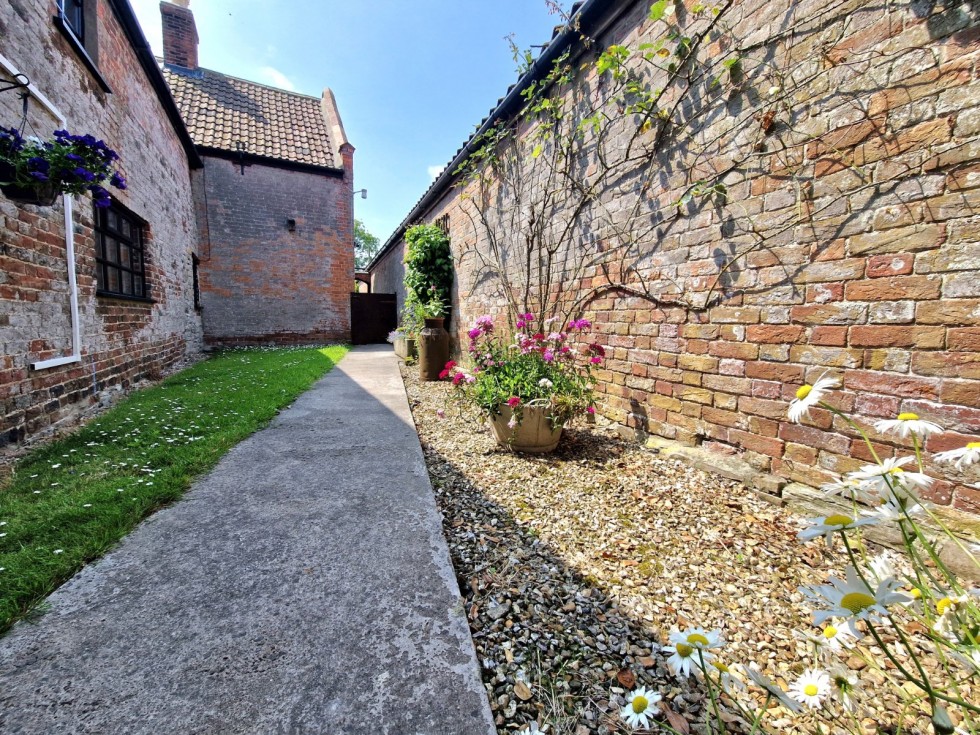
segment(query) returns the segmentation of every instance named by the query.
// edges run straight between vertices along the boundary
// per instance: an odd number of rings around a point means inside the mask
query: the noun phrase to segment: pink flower
[[[436,409],[436,414],[438,418],[443,419],[445,418],[445,411],[442,409]]]
[[[493,331],[493,323],[492,318],[489,314],[478,317],[475,321],[475,326],[483,330],[484,332],[489,333]]]
[[[452,382],[454,386],[458,386],[465,378],[465,375],[462,373],[457,373],[453,375]]]
[[[516,396],[511,396],[506,402],[509,407],[513,408],[517,407],[520,403],[520,398]]]
[[[550,349],[545,349],[542,356],[545,362],[552,362],[554,359],[554,352]]]
[[[468,331],[468,335],[471,340],[474,340],[478,338],[483,334],[482,330],[478,327],[474,327]]]
[[[465,375],[465,380],[468,384],[472,384],[476,382],[476,380],[475,376],[466,374],[468,375]]]
[[[586,408],[586,412],[589,414],[593,414],[595,413],[595,409],[591,406],[589,406]]]
[[[519,328],[522,328],[533,323],[534,319],[534,314],[529,312],[522,314],[518,314],[516,326]]]
[[[573,329],[581,331],[587,329],[591,326],[591,322],[587,319],[583,318],[578,320],[574,320],[569,323],[568,327],[570,330]]]
[[[602,362],[602,358],[597,356],[592,356],[594,357],[590,358],[590,362],[593,364],[599,364]]]
[[[513,430],[517,425],[517,420],[516,415],[512,415],[511,419],[508,422],[508,427]]]

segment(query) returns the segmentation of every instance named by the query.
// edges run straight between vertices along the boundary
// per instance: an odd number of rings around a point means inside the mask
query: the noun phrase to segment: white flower
[[[632,727],[636,728],[640,727],[644,728],[648,727],[650,721],[654,716],[654,707],[661,701],[662,696],[655,691],[640,687],[632,692],[628,697],[626,706],[621,710],[620,714],[624,721]]]
[[[538,383],[539,387],[542,387],[548,389],[553,388],[553,382],[546,378],[542,378]]]
[[[848,477],[839,479],[833,482],[822,485],[820,489],[826,497],[840,495],[849,499],[867,502],[870,496],[865,491],[861,483],[858,479]]]
[[[835,664],[829,668],[830,682],[843,708],[854,714],[857,710],[856,696],[864,691],[857,676],[840,664]]]
[[[513,430],[517,427],[518,423],[516,414],[512,415],[507,424],[509,429]]]
[[[729,667],[720,661],[715,660],[710,663],[717,671],[719,675],[719,682],[723,690],[731,696],[734,689],[737,688],[745,690],[746,686],[742,681],[733,675]]]
[[[818,669],[807,669],[789,688],[789,694],[799,702],[811,708],[818,708],[821,704],[821,700],[830,692],[830,679],[827,673]]]
[[[863,636],[853,626],[851,621],[833,621],[824,627],[819,635],[809,636],[810,640],[820,649],[838,653],[844,648],[852,648],[855,644],[856,640]]]
[[[885,554],[880,554],[868,560],[868,569],[872,574],[876,580],[880,581],[889,578],[897,578],[899,575]]]
[[[692,664],[700,668],[702,664],[709,664],[714,657],[708,650],[721,647],[720,631],[706,631],[701,628],[693,628],[683,632],[675,631],[670,634],[669,638],[672,645],[662,649],[672,653],[667,662],[670,669],[678,676],[690,677]]]
[[[892,577],[881,580],[874,591],[862,580],[853,566],[849,565],[846,570],[846,582],[833,577],[828,580],[830,584],[803,589],[804,593],[817,605],[825,605],[829,603],[830,609],[814,610],[814,622],[819,625],[825,620],[835,617],[859,620],[887,614],[887,606],[894,603],[904,603],[911,600],[907,596],[896,591],[900,583]]]
[[[768,96],[772,97],[773,96],[777,95],[781,90],[782,89],[778,86],[773,86],[769,87],[768,92]]]
[[[532,722],[525,728],[520,731],[517,735],[537,735],[542,734],[545,732],[539,728],[536,722]]]
[[[965,447],[938,453],[934,455],[934,459],[939,462],[954,462],[956,469],[961,470],[964,465],[980,462],[980,441],[968,443]]]
[[[785,707],[792,712],[797,713],[801,712],[801,707],[799,703],[787,696],[786,693],[773,682],[760,672],[750,667],[746,669],[748,675],[756,685],[764,689]]]
[[[969,595],[944,596],[936,602],[936,610],[938,617],[933,626],[934,631],[951,640],[957,640],[961,625],[957,612],[965,607],[969,600]]]
[[[933,482],[932,478],[922,473],[903,470],[902,465],[912,462],[915,458],[910,456],[905,457],[887,458],[876,464],[866,465],[860,469],[847,475],[847,479],[853,479],[859,482],[865,491],[881,498],[887,499],[893,496],[902,499],[911,496],[916,489],[928,489]]]
[[[916,515],[923,512],[923,508],[920,504],[904,505],[904,501],[900,501],[893,497],[883,501],[869,514],[875,517],[880,521],[891,522],[897,522],[901,520],[906,520],[908,516]]]
[[[837,378],[827,377],[825,372],[813,385],[805,384],[796,391],[796,397],[792,401],[788,410],[788,416],[791,421],[797,423],[804,417],[808,415],[809,409],[819,403],[827,391],[841,386]]]
[[[880,433],[894,432],[904,439],[913,434],[920,438],[925,438],[931,434],[944,432],[943,428],[936,423],[919,419],[917,414],[911,412],[899,413],[897,418],[892,420],[882,420],[875,423],[874,428]]]
[[[61,554],[63,553],[63,549],[56,549],[52,552],[55,554]]]
[[[877,519],[869,518],[857,520],[843,514],[833,514],[829,516],[807,519],[813,525],[799,532],[797,538],[803,542],[820,536],[824,536],[828,547],[832,545],[832,534],[876,523]]]

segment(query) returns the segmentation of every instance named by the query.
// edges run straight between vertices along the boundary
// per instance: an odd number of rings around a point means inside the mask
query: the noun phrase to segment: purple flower
[[[591,327],[591,323],[588,319],[582,318],[583,319],[574,320],[570,322],[568,326],[569,330],[577,330],[581,331],[587,329]]]
[[[534,314],[529,312],[528,313],[518,314],[517,321],[517,327],[522,328],[529,325],[533,323],[534,319]]]
[[[483,332],[480,328],[474,327],[468,331],[468,335],[471,340],[475,340],[481,336]]]
[[[545,349],[542,356],[545,362],[552,362],[555,356],[551,349]]]
[[[89,188],[93,196],[95,206],[102,208],[109,207],[111,204],[111,198],[108,191],[97,185],[95,185]]]
[[[487,333],[493,332],[493,323],[492,318],[489,314],[478,317],[475,321],[475,326],[482,329]]]
[[[127,188],[127,184],[126,180],[122,175],[115,171],[110,178],[110,184],[115,187],[121,190],[125,190]]]
[[[586,412],[589,414],[593,414],[596,412],[595,411],[594,407],[590,406],[589,405],[586,409]]]
[[[72,173],[85,181],[91,182],[95,180],[95,175],[83,167],[76,167],[72,172]]]

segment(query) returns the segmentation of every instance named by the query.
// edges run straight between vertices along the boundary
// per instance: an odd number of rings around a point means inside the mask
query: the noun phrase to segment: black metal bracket
[[[14,81],[10,82],[0,83],[6,86],[0,86],[0,92],[11,91],[9,90],[19,89],[23,90],[22,94],[27,94],[30,85],[30,81],[28,77],[21,73],[14,75]]]

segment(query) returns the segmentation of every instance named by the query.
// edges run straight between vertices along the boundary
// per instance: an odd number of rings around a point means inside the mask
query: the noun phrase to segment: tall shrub
[[[422,303],[430,301],[432,296],[430,291],[434,289],[436,296],[445,304],[451,304],[451,291],[453,280],[453,264],[448,235],[439,227],[429,224],[420,224],[408,229],[405,236],[406,248],[404,262],[406,266],[404,280],[406,287]]]

